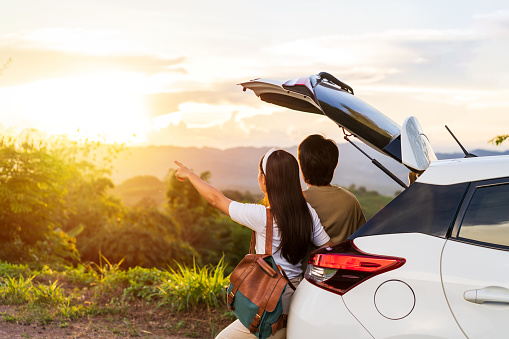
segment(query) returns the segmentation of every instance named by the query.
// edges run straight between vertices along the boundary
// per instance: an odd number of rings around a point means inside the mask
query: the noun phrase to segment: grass
[[[182,334],[194,337],[204,335],[214,337],[233,316],[225,311],[225,288],[229,283],[229,277],[225,276],[226,266],[222,260],[218,265],[199,267],[194,263],[192,267],[178,265],[176,270],[164,270],[137,267],[124,270],[120,268],[120,263],[112,264],[105,257],[98,265],[81,265],[61,271],[54,271],[47,267],[39,271],[32,271],[27,266],[0,263],[0,305],[8,305],[13,307],[11,312],[0,312],[1,319],[8,323],[45,325],[67,328],[72,321],[85,318],[110,316],[118,322],[120,327],[112,327],[111,332],[122,331],[130,336],[144,336],[148,333],[130,318],[136,309],[141,308],[145,321],[153,323],[158,319],[169,319],[154,314],[166,313],[175,314],[178,320],[180,315],[186,314],[177,322],[166,326],[170,332]],[[199,331],[206,327],[205,332]]]
[[[186,310],[199,305],[204,305],[209,308],[211,307],[216,308],[220,303],[224,302],[225,296],[225,288],[229,283],[229,278],[224,276],[225,267],[222,260],[216,267],[206,267],[198,268],[194,262],[192,269],[178,264],[178,271],[171,270],[172,274],[169,279],[163,282],[159,287],[160,292],[158,296],[161,300],[160,304],[169,304],[178,311],[185,309]]]

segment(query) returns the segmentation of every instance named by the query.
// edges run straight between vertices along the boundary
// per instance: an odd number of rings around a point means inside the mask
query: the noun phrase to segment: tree
[[[489,141],[490,142],[493,144],[498,145],[499,145],[507,139],[509,138],[509,135],[505,134],[507,135],[501,135],[497,136]]]
[[[247,228],[236,223],[213,207],[204,199],[199,194],[189,181],[179,182],[174,175],[174,171],[170,170],[167,181],[168,187],[166,195],[168,200],[168,212],[171,219],[177,227],[181,239],[191,245],[199,253],[198,261],[203,264],[217,264],[224,255],[226,263],[236,265],[248,251],[251,231]],[[211,177],[209,172],[200,173],[201,178],[206,181]]]
[[[60,219],[65,202],[65,196],[66,192],[62,185],[63,181],[67,180],[68,176],[65,166],[60,159],[50,154],[42,142],[36,143],[28,137],[20,142],[10,138],[0,138],[0,259],[18,262],[30,260],[41,261],[43,256],[48,260],[52,253],[52,245],[64,246],[68,239],[56,230],[61,226]],[[71,241],[66,251],[59,250],[59,255],[76,259],[77,253]],[[47,240],[50,247],[45,249],[41,244]],[[38,248],[43,249],[45,253],[39,253]]]
[[[168,177],[168,187],[166,194],[168,205],[168,212],[171,219],[178,229],[179,236],[183,241],[189,243],[198,252],[199,256],[198,261],[202,261],[206,263],[214,261],[213,258],[217,258],[217,254],[213,249],[217,238],[222,230],[218,226],[216,221],[220,214],[218,210],[210,205],[205,199],[203,199],[189,181],[181,182],[175,178],[174,170],[170,170]],[[204,172],[199,176],[206,181],[210,178],[210,172]]]
[[[152,202],[146,201],[139,204],[128,211],[123,219],[116,225],[110,227],[101,234],[101,253],[111,262],[123,261],[122,266],[127,267],[141,266],[149,268],[154,267],[162,268],[175,267],[175,263],[186,264],[192,264],[193,258],[197,253],[189,244],[179,239],[172,221],[168,216],[160,212]]]
[[[10,57],[2,66],[1,68],[0,66],[0,74],[1,76],[3,72],[7,69],[9,64],[12,63],[12,59]]]
[[[75,236],[84,236],[101,232],[110,219],[118,218],[123,209],[118,200],[109,196],[106,191],[114,185],[108,177],[108,170],[95,165],[94,158],[99,152],[109,157],[118,150],[115,146],[107,150],[99,149],[100,143],[84,142],[75,142],[60,138],[46,142],[37,137],[37,131],[28,131],[22,136],[0,139],[0,259],[15,262],[32,262],[40,264],[78,262],[80,257],[76,245],[80,246],[84,244],[76,241]]]

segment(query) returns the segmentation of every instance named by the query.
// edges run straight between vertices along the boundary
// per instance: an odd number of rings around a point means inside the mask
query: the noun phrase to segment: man
[[[298,148],[298,158],[304,180],[308,188],[304,191],[307,202],[315,209],[325,230],[330,237],[333,243],[338,243],[345,240],[361,226],[366,222],[366,220],[361,208],[360,204],[354,194],[340,187],[331,184],[335,169],[338,163],[339,153],[338,147],[334,141],[315,134],[309,136],[301,142]],[[308,255],[303,262],[306,267]]]

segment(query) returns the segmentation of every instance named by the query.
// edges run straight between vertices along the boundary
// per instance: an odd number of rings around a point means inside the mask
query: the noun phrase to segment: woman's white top
[[[233,201],[229,204],[229,216],[235,221],[250,228],[256,232],[256,241],[255,252],[261,254],[265,253],[266,226],[266,207],[262,205],[241,203]],[[291,264],[281,255],[281,251],[277,251],[281,241],[280,233],[275,220],[273,220],[273,234],[272,255],[277,265],[280,265],[290,279],[294,279],[302,273],[301,264],[300,262],[295,265]],[[312,241],[314,245],[319,247],[328,242],[330,238],[325,231],[314,209],[307,203],[313,222]]]

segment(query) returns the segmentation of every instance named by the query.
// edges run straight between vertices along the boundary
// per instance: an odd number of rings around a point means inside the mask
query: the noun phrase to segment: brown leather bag
[[[259,338],[263,339],[275,333],[286,325],[286,315],[282,314],[282,295],[288,285],[295,290],[295,288],[279,265],[276,265],[272,257],[273,229],[273,216],[271,210],[267,207],[267,216],[265,250],[265,254],[254,254],[256,238],[253,230],[249,253],[236,267],[230,277],[230,285],[227,290],[227,302],[229,309],[233,311],[244,326]]]

